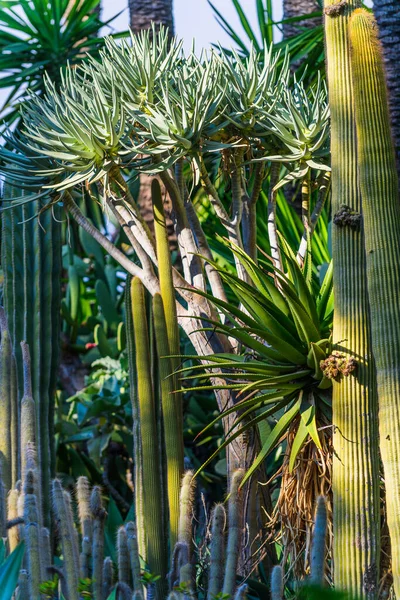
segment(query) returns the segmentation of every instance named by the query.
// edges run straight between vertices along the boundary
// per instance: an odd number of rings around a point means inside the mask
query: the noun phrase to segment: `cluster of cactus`
[[[2,251],[1,262],[4,274],[3,295],[4,308],[8,323],[8,333],[16,361],[16,379],[12,381],[13,394],[17,394],[20,401],[23,393],[24,381],[20,344],[24,340],[29,344],[32,364],[32,389],[36,404],[36,417],[40,425],[40,434],[37,440],[38,463],[42,474],[42,479],[45,522],[48,524],[49,507],[48,502],[51,477],[55,470],[54,425],[54,405],[59,358],[60,335],[61,273],[61,232],[60,207],[55,203],[50,211],[41,211],[50,199],[30,197],[25,191],[23,202],[14,199],[22,193],[6,183],[4,190],[2,219]],[[8,430],[5,420],[1,420],[1,438],[11,444],[17,454],[17,415],[12,416],[13,426]],[[17,477],[17,460],[13,466],[13,484]],[[11,440],[7,438],[11,429]]]
[[[84,592],[91,593],[94,600],[106,600],[115,589],[118,598],[181,598],[193,593],[195,587],[193,529],[195,486],[192,471],[183,472],[183,450],[179,446],[180,437],[167,439],[168,419],[178,417],[170,382],[166,389],[161,384],[161,400],[165,431],[164,437],[159,430],[160,414],[152,397],[153,374],[151,366],[149,337],[142,284],[134,279],[131,286],[138,382],[136,386],[140,419],[139,437],[135,439],[138,450],[137,476],[135,488],[135,522],[129,521],[117,533],[117,570],[109,556],[105,556],[105,520],[107,515],[99,486],[91,488],[85,476],[78,479],[76,493],[79,527],[75,520],[73,502],[70,493],[63,489],[61,481],[56,479],[52,481],[51,502],[52,526],[56,534],[56,542],[51,541],[50,529],[44,524],[42,475],[36,449],[38,440],[35,403],[32,393],[30,356],[27,343],[21,344],[24,376],[24,393],[20,406],[19,433],[21,462],[18,467],[19,480],[14,481],[10,473],[13,457],[8,462],[3,452],[1,463],[0,525],[3,537],[8,536],[8,549],[10,554],[23,539],[26,549],[18,584],[18,599],[33,600],[49,595],[78,600]],[[242,495],[238,487],[245,474],[239,469],[233,476],[228,503],[228,519],[223,505],[216,506],[212,515],[209,575],[209,598],[222,593],[232,597],[242,598],[247,586],[236,586],[236,576],[242,537],[241,527]],[[166,343],[159,340],[167,330],[163,316],[161,295],[154,298],[154,329],[160,364],[165,359]],[[1,312],[2,338],[2,386],[11,385],[4,365],[12,362],[13,356],[5,315]],[[165,441],[166,470],[161,458],[163,437]],[[62,559],[62,566],[52,558],[58,549]],[[168,373],[160,366],[161,379],[169,381]],[[146,578],[143,573],[147,568],[152,576]],[[168,501],[163,495],[168,486]],[[225,523],[228,531],[225,545]],[[167,444],[176,444],[175,450]],[[163,481],[163,471],[168,475]]]
[[[325,0],[325,21],[329,91],[332,121],[332,209],[334,214],[333,247],[335,298],[334,340],[339,351],[362,359],[355,377],[334,386],[333,401],[334,446],[335,450],[333,488],[335,502],[334,517],[335,539],[334,545],[335,583],[338,587],[354,592],[361,598],[377,597],[381,555],[380,526],[379,451],[381,456],[385,475],[387,520],[391,539],[393,580],[396,594],[400,594],[400,480],[399,465],[400,431],[398,407],[400,388],[400,345],[399,341],[400,307],[398,300],[400,277],[400,210],[394,148],[390,128],[384,67],[378,36],[378,29],[372,14],[363,8],[359,0],[338,1]],[[342,219],[344,213],[342,203],[345,198],[347,215],[352,219]]]
[[[17,596],[20,600],[35,600],[48,596],[77,600],[88,595],[96,600],[105,600],[116,597],[121,599],[166,598],[173,600],[188,598],[196,592],[195,564],[193,547],[194,497],[195,486],[192,471],[187,471],[183,478],[181,490],[181,507],[178,538],[172,553],[169,568],[162,581],[157,573],[149,573],[139,550],[139,533],[135,522],[129,521],[119,528],[116,537],[116,562],[106,555],[104,526],[107,515],[99,486],[91,487],[86,477],[79,477],[76,487],[76,496],[79,524],[75,522],[73,502],[70,493],[63,488],[59,479],[52,481],[52,506],[57,536],[55,548],[51,542],[49,530],[43,526],[38,472],[34,446],[30,443],[26,449],[26,468],[23,479],[9,493],[7,510],[2,513],[2,529],[8,532],[8,548],[11,553],[23,539],[25,546],[25,554],[18,581]],[[233,478],[228,504],[228,520],[224,505],[218,504],[214,509],[211,521],[210,559],[208,570],[208,596],[210,600],[223,594],[227,598],[245,598],[247,585],[237,585],[236,576],[240,547],[241,533],[238,528],[242,506],[241,494],[238,488],[243,475],[243,471],[238,471]],[[155,531],[161,544],[166,543],[162,531]],[[53,559],[53,551],[59,549],[62,561]]]

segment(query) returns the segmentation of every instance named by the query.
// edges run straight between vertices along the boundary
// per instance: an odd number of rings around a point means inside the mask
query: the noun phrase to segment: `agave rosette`
[[[309,437],[320,448],[318,429],[319,411],[329,411],[329,394],[325,391],[331,387],[331,378],[324,375],[320,364],[332,353],[330,339],[333,313],[332,264],[327,269],[321,285],[316,283],[309,257],[301,270],[287,245],[284,254],[287,272],[283,273],[268,262],[267,268],[262,268],[239,248],[231,245],[232,249],[247,272],[249,282],[244,282],[233,273],[224,271],[215,263],[224,281],[236,298],[237,303],[225,302],[203,293],[226,317],[226,323],[210,321],[206,330],[219,332],[237,340],[243,350],[239,355],[219,354],[199,358],[208,363],[188,368],[199,372],[190,377],[204,380],[222,371],[226,383],[221,387],[237,391],[238,401],[235,407],[221,413],[206,429],[210,428],[219,420],[231,413],[237,413],[234,430],[227,437],[217,453],[246,430],[272,416],[280,415],[264,444],[260,453],[246,475],[247,479],[284,435],[296,417],[300,416],[299,424],[290,459],[290,469],[294,466],[298,454]],[[212,386],[202,385],[194,389],[214,388]],[[186,368],[180,371],[185,378]],[[206,464],[213,459],[212,454]]]

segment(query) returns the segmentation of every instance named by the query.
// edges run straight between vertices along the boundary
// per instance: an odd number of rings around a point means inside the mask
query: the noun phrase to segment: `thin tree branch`
[[[198,251],[185,209],[183,197],[181,195],[179,187],[174,177],[167,171],[160,172],[160,177],[171,199],[173,210],[173,215],[174,227],[177,237],[180,249],[185,279],[197,288],[203,290],[205,289],[204,278],[201,261],[197,255]]]
[[[256,205],[261,191],[265,173],[265,162],[258,162],[255,166],[254,182],[252,190],[251,196],[246,196],[243,209],[242,223],[243,245],[245,252],[255,261],[257,257],[257,238],[256,215]]]
[[[310,237],[311,239],[318,221],[323,209],[331,187],[331,173],[325,171],[321,179],[321,185],[319,189],[319,196],[310,219]],[[307,249],[307,230],[304,229],[301,241],[296,259],[301,266],[303,264]]]
[[[276,196],[277,192],[275,189],[279,176],[280,167],[279,163],[272,163],[271,167],[268,197],[268,232],[272,259],[276,268],[282,271],[282,264],[278,239],[276,221]]]

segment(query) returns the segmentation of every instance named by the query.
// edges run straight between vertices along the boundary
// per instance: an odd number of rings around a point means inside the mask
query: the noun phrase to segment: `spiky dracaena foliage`
[[[379,553],[380,520],[379,513],[379,464],[377,442],[377,406],[375,372],[372,355],[364,243],[360,212],[362,204],[358,181],[359,163],[358,159],[354,108],[355,104],[351,70],[351,58],[348,31],[349,18],[360,2],[351,0],[346,3],[338,3],[334,0],[325,0],[325,24],[329,97],[332,123],[331,132],[332,174],[332,210],[333,214],[332,247],[334,265],[335,307],[333,342],[346,358],[355,357],[359,363],[356,376],[334,382],[333,397],[334,453],[333,457],[334,533],[335,586],[339,589],[345,589],[362,598],[374,598],[376,593]]]
[[[233,250],[248,274],[248,282],[242,281],[234,274],[220,270],[221,277],[235,296],[239,305],[222,301],[205,294],[226,317],[225,325],[210,319],[210,331],[219,331],[237,340],[242,350],[238,355],[216,354],[207,358],[205,374],[203,364],[192,368],[196,372],[186,380],[209,378],[217,368],[224,372],[227,387],[237,390],[239,415],[234,422],[235,429],[229,433],[221,447],[227,446],[243,431],[279,413],[279,418],[267,437],[260,452],[244,477],[245,482],[283,437],[287,437],[289,443],[283,471],[284,477],[297,476],[302,486],[302,469],[306,463],[315,464],[313,449],[328,462],[327,449],[331,437],[326,427],[330,420],[330,390],[332,382],[351,377],[356,367],[356,361],[347,359],[340,354],[332,352],[330,337],[333,317],[332,264],[328,268],[320,285],[308,256],[304,268],[300,268],[295,258],[286,246],[287,253],[283,255],[286,273],[279,271],[269,260],[263,267],[259,266],[241,250],[234,246]],[[294,507],[289,512],[294,518],[297,513],[293,496],[282,485],[282,498],[279,502],[281,511],[287,515],[287,505]],[[217,420],[232,413],[234,408],[222,412],[206,429],[213,426]],[[315,497],[304,495],[304,509],[315,501]],[[300,548],[304,541],[302,537],[295,546]],[[219,448],[208,460],[220,452]],[[184,378],[187,370],[181,369]],[[288,534],[291,540],[290,528]]]
[[[333,380],[349,375],[355,369],[355,361],[343,361],[340,356],[330,355],[331,346],[330,339],[333,311],[332,278],[332,265],[328,268],[321,286],[317,283],[309,262],[301,270],[292,254],[284,255],[287,273],[278,270],[268,261],[264,267],[259,266],[240,249],[233,247],[234,251],[242,263],[249,277],[249,283],[243,282],[234,274],[220,270],[221,275],[241,305],[212,299],[216,306],[223,311],[228,319],[224,325],[210,320],[210,328],[231,336],[241,344],[242,352],[235,357],[227,354],[215,355],[207,359],[206,373],[202,375],[198,373],[188,378],[208,378],[213,369],[220,368],[225,372],[228,386],[239,391],[243,399],[239,401],[240,413],[236,424],[243,420],[245,428],[251,425],[245,419],[257,409],[263,410],[250,421],[252,426],[285,407],[285,414],[275,427],[252,468],[246,475],[247,480],[259,463],[283,436],[292,421],[300,414],[301,418],[297,439],[293,446],[290,462],[290,471],[294,467],[296,458],[309,435],[319,447],[320,443],[316,426],[318,403],[327,401],[325,390],[329,390]],[[225,446],[237,435],[237,431],[224,442]],[[203,370],[204,366],[200,365],[189,369]]]
[[[378,30],[374,17],[362,8],[352,14],[349,26],[357,140],[357,157],[364,223],[368,291],[371,314],[372,349],[376,363],[378,391],[380,448],[385,476],[387,516],[392,548],[392,568],[396,593],[400,594],[400,527],[398,516],[400,509],[400,428],[398,402],[400,391],[400,316],[399,290],[400,284],[400,216],[399,193],[395,154],[389,116],[385,74],[381,47],[378,38]]]

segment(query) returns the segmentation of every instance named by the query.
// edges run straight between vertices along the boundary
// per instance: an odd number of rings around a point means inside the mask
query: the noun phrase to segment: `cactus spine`
[[[156,583],[156,598],[162,598],[166,580],[167,567],[165,538],[162,534],[164,527],[162,493],[160,477],[160,464],[157,421],[152,376],[152,369],[149,344],[149,334],[143,285],[138,278],[134,278],[132,282],[131,296],[136,354],[137,388],[139,411],[143,477],[143,512],[146,531],[147,562],[152,573],[161,577]]]
[[[372,346],[376,364],[378,389],[380,446],[385,478],[387,515],[392,551],[392,569],[396,594],[400,595],[400,475],[399,471],[400,457],[400,413],[399,408],[400,386],[400,305],[399,301],[400,279],[400,214],[399,193],[394,146],[391,132],[385,73],[377,25],[373,16],[363,9],[354,11],[349,25],[355,106],[359,175],[363,209],[368,287],[371,315]]]
[[[335,581],[337,588],[346,590],[361,598],[375,598],[379,563],[379,470],[377,440],[377,410],[376,387],[371,343],[363,233],[362,228],[354,229],[336,222],[333,226],[332,241],[335,298],[334,341],[341,353],[357,358],[358,366],[355,375],[344,377],[333,385],[334,462],[333,469],[333,491],[335,499],[333,519],[334,527],[334,545]],[[358,185],[353,86],[351,72],[348,24],[351,13],[359,4],[357,0],[340,3],[335,0],[325,0],[325,22],[328,84],[332,123],[331,132],[332,178],[332,212],[336,216],[344,201],[356,214],[361,212],[361,200]]]

